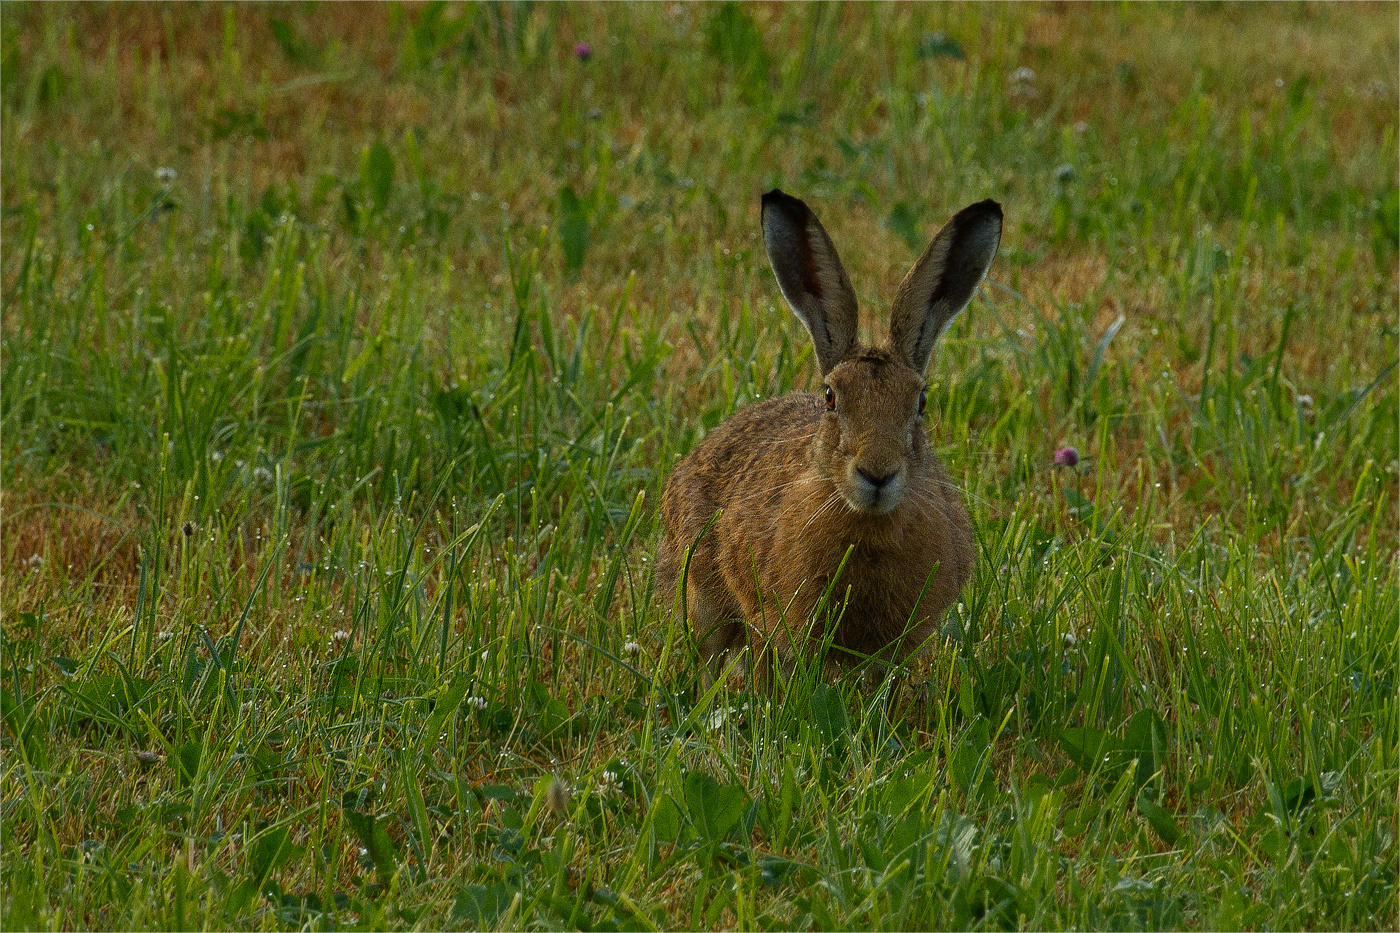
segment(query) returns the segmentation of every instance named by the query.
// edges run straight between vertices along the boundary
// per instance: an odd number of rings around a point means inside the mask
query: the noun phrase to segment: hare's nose
[[[877,476],[872,474],[861,467],[857,467],[856,472],[877,491],[882,489],[890,483],[897,474],[897,470],[888,472],[883,475]]]

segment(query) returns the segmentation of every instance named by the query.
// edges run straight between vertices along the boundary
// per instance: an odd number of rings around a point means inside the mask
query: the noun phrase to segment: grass
[[[1397,910],[1400,393],[1397,389],[1397,27],[1392,5],[471,6],[4,5],[0,428],[3,756],[0,760],[0,927],[15,928],[814,928],[1395,929]],[[811,349],[781,303],[758,237],[758,193],[779,184],[819,209],[868,308],[880,309],[927,236],[960,205],[993,195],[1009,222],[990,283],[945,338],[930,374],[931,435],[968,501],[979,539],[976,576],[936,645],[896,697],[802,675],[779,700],[700,689],[695,648],[652,579],[659,495],[673,462],[745,401],[813,384]],[[1084,456],[1074,469],[1052,463],[1066,444]]]

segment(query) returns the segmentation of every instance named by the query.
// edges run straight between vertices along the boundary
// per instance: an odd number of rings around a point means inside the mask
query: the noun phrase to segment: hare
[[[775,189],[762,197],[762,226],[767,253],[784,297],[811,336],[824,386],[819,393],[797,392],[743,408],[706,437],[674,470],[662,498],[661,582],[672,592],[685,574],[685,608],[706,665],[704,681],[708,687],[747,646],[759,662],[751,669],[759,686],[769,687],[774,666],[790,673],[798,656],[810,660],[829,639],[828,666],[898,665],[926,644],[944,610],[955,601],[971,575],[975,556],[969,516],[926,439],[924,372],[938,337],[972,297],[997,253],[1002,227],[1001,205],[988,199],[961,209],[935,237],[901,283],[893,303],[888,340],[877,348],[857,342],[857,298],[827,232],[804,202]]]

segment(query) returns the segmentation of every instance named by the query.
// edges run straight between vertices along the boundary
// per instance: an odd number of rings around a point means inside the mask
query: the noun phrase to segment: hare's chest
[[[907,552],[854,542],[818,555],[799,571],[809,583],[816,583],[820,591],[829,592],[828,604],[859,616],[882,628],[885,622],[902,627],[916,607],[925,580],[936,574],[938,564]]]

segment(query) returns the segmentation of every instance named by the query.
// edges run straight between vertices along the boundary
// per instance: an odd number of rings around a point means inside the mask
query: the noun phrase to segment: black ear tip
[[[1004,217],[1001,205],[993,199],[988,198],[970,205],[958,213],[964,215],[969,219],[990,219],[994,218],[999,221]]]
[[[810,214],[810,210],[803,201],[787,194],[777,187],[762,195],[762,210],[765,214],[771,209],[776,209],[791,222],[803,222]]]

